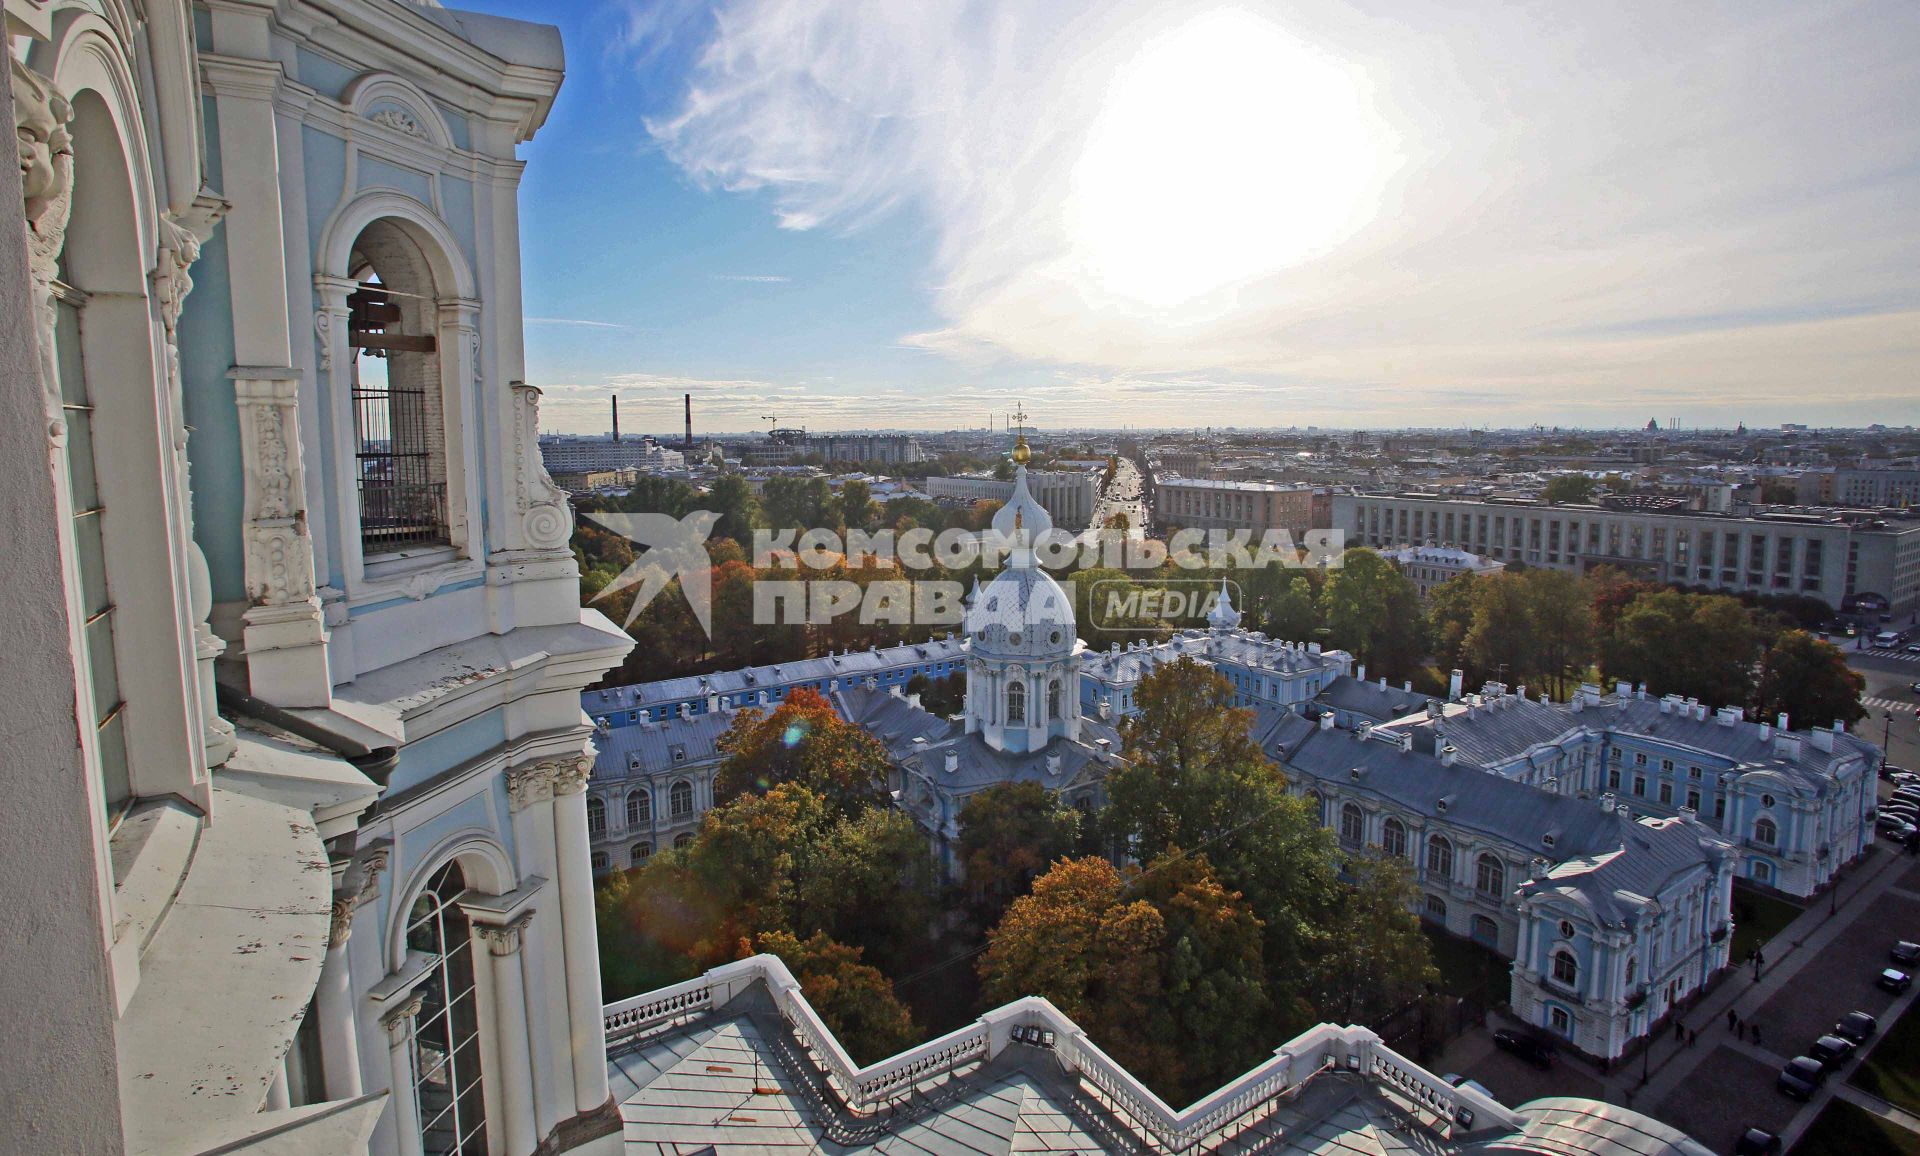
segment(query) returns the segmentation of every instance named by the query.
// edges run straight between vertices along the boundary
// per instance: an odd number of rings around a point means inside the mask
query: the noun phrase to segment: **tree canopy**
[[[887,805],[892,767],[885,748],[865,730],[840,718],[822,695],[805,687],[792,690],[781,704],[770,712],[742,710],[717,745],[726,758],[715,778],[715,802],[725,802],[746,791],[764,792],[783,783],[801,783],[820,794],[841,814],[855,814],[865,807]]]
[[[1792,725],[1803,727],[1826,727],[1837,721],[1851,725],[1868,714],[1859,699],[1867,687],[1864,677],[1847,665],[1843,651],[1803,631],[1791,630],[1782,633],[1762,657],[1754,704],[1762,717],[1770,719],[1784,712]]]

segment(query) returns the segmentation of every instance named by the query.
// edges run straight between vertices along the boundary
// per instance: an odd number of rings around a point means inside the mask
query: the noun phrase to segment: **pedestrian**
[[[1692,1047],[1697,1041],[1697,1030],[1689,1028],[1688,1031],[1687,1046]]]
[[[1729,1008],[1726,1013],[1728,1031],[1735,1030],[1738,1024],[1738,1017],[1737,1013],[1733,1008]]]
[[[1676,1042],[1684,1039],[1686,1029],[1681,1020],[1677,1019],[1674,1022],[1674,1031]]]

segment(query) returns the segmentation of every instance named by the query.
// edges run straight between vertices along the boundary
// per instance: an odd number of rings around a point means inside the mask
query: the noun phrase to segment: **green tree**
[[[1080,815],[1037,782],[999,783],[969,797],[961,811],[960,853],[968,886],[973,891],[982,923],[992,923],[1011,900],[1054,861],[1071,853],[1079,838]]]
[[[1832,645],[1805,632],[1792,629],[1780,635],[1763,656],[1754,701],[1760,717],[1770,719],[1783,712],[1789,716],[1790,724],[1805,727],[1826,727],[1837,721],[1851,725],[1868,715],[1859,698],[1867,688],[1864,677],[1847,665],[1844,653]]]
[[[1474,623],[1474,612],[1479,579],[1473,572],[1464,572],[1432,588],[1429,592],[1426,609],[1431,647],[1435,658],[1446,668],[1465,667],[1470,676],[1484,675],[1484,671],[1472,666],[1464,652],[1464,642]]]
[[[802,940],[788,932],[777,931],[760,934],[751,941],[751,951],[779,956],[800,983],[803,994],[857,1064],[866,1065],[898,1053],[916,1042],[917,1035],[908,1009],[898,999],[891,983],[880,970],[863,962],[861,949],[839,943],[819,932]]]
[[[751,549],[754,529],[764,525],[759,505],[746,479],[739,474],[727,473],[719,477],[703,500],[705,507],[719,513],[720,517],[714,528],[714,536],[732,539],[746,549]]]
[[[1536,666],[1533,622],[1523,579],[1515,574],[1498,573],[1482,577],[1474,586],[1473,619],[1460,648],[1470,667],[1483,675],[1506,668],[1504,681],[1511,685],[1525,680]]]
[[[1532,648],[1537,674],[1551,686],[1556,699],[1567,700],[1570,681],[1577,686],[1594,660],[1596,641],[1595,617],[1589,591],[1575,576],[1559,570],[1537,569],[1526,572],[1523,583],[1529,618],[1533,627]]]
[[[1341,1024],[1375,1023],[1416,997],[1439,976],[1432,963],[1429,943],[1413,910],[1420,895],[1406,862],[1373,855],[1360,855],[1346,863],[1351,883],[1334,891],[1335,901],[1323,922],[1320,949],[1313,953],[1317,1015]]]
[[[1321,627],[1319,611],[1311,581],[1303,574],[1295,573],[1273,601],[1267,615],[1267,633],[1272,637],[1297,642],[1307,642],[1316,639]]]
[[[849,529],[870,529],[876,515],[870,487],[866,481],[850,479],[843,483],[838,508],[840,523]]]
[[[1561,474],[1551,479],[1543,490],[1544,500],[1550,505],[1591,503],[1595,489],[1595,479],[1583,474]]]
[[[1646,684],[1653,693],[1695,697],[1709,705],[1742,705],[1752,698],[1755,665],[1759,657],[1758,638],[1747,610],[1734,598],[1663,590],[1637,596],[1620,615],[1607,656],[1609,676]]]
[[[1345,551],[1342,567],[1330,572],[1321,595],[1323,618],[1333,645],[1349,651],[1361,662],[1390,677],[1410,677],[1421,656],[1424,629],[1417,589],[1393,564],[1372,550],[1358,548]]]

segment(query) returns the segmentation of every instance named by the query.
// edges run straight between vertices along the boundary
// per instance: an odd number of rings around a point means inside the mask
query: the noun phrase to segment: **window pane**
[[[68,431],[68,453],[72,482],[72,500],[76,512],[92,509],[100,505],[95,470],[94,438],[92,432],[93,412],[87,408],[68,407],[63,411]]]
[[[116,714],[98,729],[97,750],[104,790],[107,814],[111,821],[125,808],[131,797],[130,777],[124,731],[124,711]]]
[[[84,627],[87,648],[96,723],[103,720],[120,706],[112,627],[113,615],[107,612]]]
[[[77,517],[73,521],[76,544],[76,560],[82,592],[84,616],[90,617],[105,609],[109,604],[102,534],[102,517],[98,513]]]

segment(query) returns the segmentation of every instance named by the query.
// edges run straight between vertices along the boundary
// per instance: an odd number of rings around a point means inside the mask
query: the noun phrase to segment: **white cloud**
[[[623,324],[584,319],[529,316],[522,319],[527,324],[614,330],[628,330],[633,327]]]
[[[757,283],[788,283],[792,278],[783,275],[761,274],[711,274],[711,279],[721,281]]]
[[[1723,406],[1836,388],[1914,406],[1915,346],[1897,338],[1920,295],[1920,70],[1911,66],[1920,8],[1900,0],[1839,6],[1772,0],[1717,6],[1638,2],[1551,10],[1408,0],[1388,19],[1341,0],[1241,3],[1222,15],[1186,5],[1127,0],[1075,8],[1014,0],[954,4],[725,0],[673,112],[648,123],[670,158],[707,186],[765,194],[785,227],[855,229],[885,213],[908,210],[930,221],[938,241],[929,280],[943,326],[901,339],[985,374],[1038,365],[1072,366],[1099,383],[1198,374],[1223,380],[1430,391],[1413,405],[1582,406],[1643,390]],[[1250,75],[1242,86],[1191,68],[1147,85],[1198,20],[1232,28],[1197,55]],[[1294,220],[1329,215],[1327,190],[1353,203],[1355,220],[1316,224],[1322,245],[1286,234]],[[1254,74],[1262,52],[1287,76],[1326,75],[1319,86],[1271,87]],[[1270,192],[1270,217],[1246,217],[1250,190]]]

